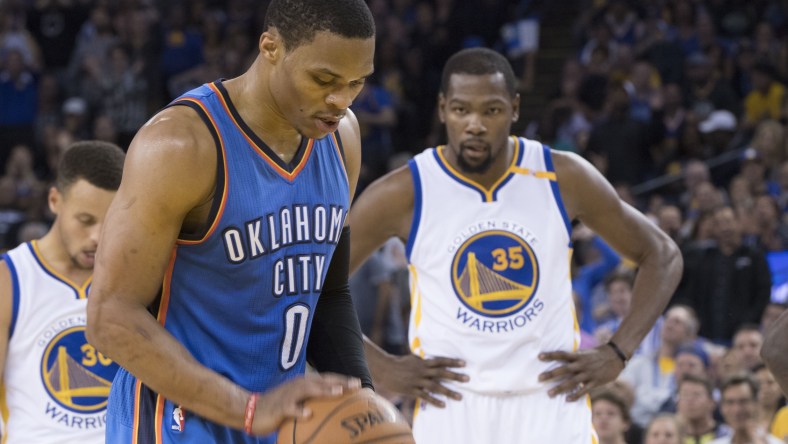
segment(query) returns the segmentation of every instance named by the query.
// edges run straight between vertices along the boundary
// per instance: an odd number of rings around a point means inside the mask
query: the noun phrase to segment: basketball
[[[385,444],[414,444],[414,440],[409,425],[394,406],[383,398],[368,390],[359,390],[333,398],[320,398],[307,401],[305,405],[313,414],[307,419],[291,419],[283,423],[278,432],[277,444],[362,444],[366,443]]]

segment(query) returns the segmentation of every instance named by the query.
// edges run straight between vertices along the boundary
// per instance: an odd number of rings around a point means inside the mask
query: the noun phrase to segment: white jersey
[[[41,256],[35,242],[21,245],[2,256],[11,273],[13,288],[12,319],[0,403],[4,428],[2,444],[53,444],[79,444],[104,443],[107,400],[117,365],[96,351],[85,339],[87,294],[89,281],[81,285],[76,285],[52,269]]]
[[[445,356],[464,360],[470,382],[454,385],[456,389],[488,394],[523,394],[548,390],[547,386],[537,380],[539,374],[559,364],[539,361],[538,353],[549,351],[572,351],[577,349],[580,337],[574,311],[570,276],[571,226],[561,199],[549,149],[534,141],[513,137],[514,155],[508,171],[489,190],[469,180],[450,166],[443,154],[444,147],[426,150],[409,162],[414,183],[414,215],[407,247],[411,276],[412,305],[409,334],[411,351],[424,357]]]

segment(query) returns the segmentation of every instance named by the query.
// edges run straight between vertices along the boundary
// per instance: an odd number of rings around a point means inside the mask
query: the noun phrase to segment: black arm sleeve
[[[350,228],[344,227],[341,236],[329,266],[313,319],[307,350],[307,361],[319,372],[333,372],[359,378],[364,387],[373,388],[369,370],[365,359],[361,329],[351,297],[348,284],[350,249]]]

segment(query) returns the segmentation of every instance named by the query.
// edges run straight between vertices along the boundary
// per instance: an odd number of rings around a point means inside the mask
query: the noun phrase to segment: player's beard
[[[492,163],[491,147],[487,144],[486,149],[487,156],[479,163],[474,165],[467,162],[463,156],[463,152],[468,149],[462,144],[460,144],[460,150],[457,161],[460,169],[465,173],[479,174],[487,171]]]

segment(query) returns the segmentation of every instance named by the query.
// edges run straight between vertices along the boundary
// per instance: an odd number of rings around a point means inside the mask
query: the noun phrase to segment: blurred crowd
[[[594,424],[602,443],[703,443],[750,434],[754,443],[788,439],[788,409],[769,371],[760,364],[759,353],[763,330],[788,307],[788,287],[775,264],[788,247],[788,108],[788,0],[566,0],[580,11],[574,22],[565,24],[576,42],[552,84],[548,105],[522,134],[558,149],[577,152],[604,173],[623,199],[642,211],[683,248],[685,274],[670,306],[643,343],[618,382],[593,394]],[[61,152],[73,141],[92,138],[113,142],[126,149],[137,130],[150,116],[180,94],[203,83],[240,74],[254,60],[267,2],[247,0],[2,0],[0,12],[0,251],[43,235],[51,219],[45,199]],[[443,63],[458,48],[481,45],[496,48],[509,56],[521,81],[520,94],[530,94],[540,70],[538,47],[512,51],[511,25],[541,19],[551,3],[537,0],[369,0],[378,29],[375,72],[352,107],[362,127],[363,164],[360,189],[413,154],[444,139],[434,111]],[[573,281],[583,348],[605,342],[630,310],[635,269],[588,229],[574,227]],[[406,353],[409,304],[407,263],[402,244],[394,239],[372,257],[352,279],[353,293],[364,332],[391,353]]]

